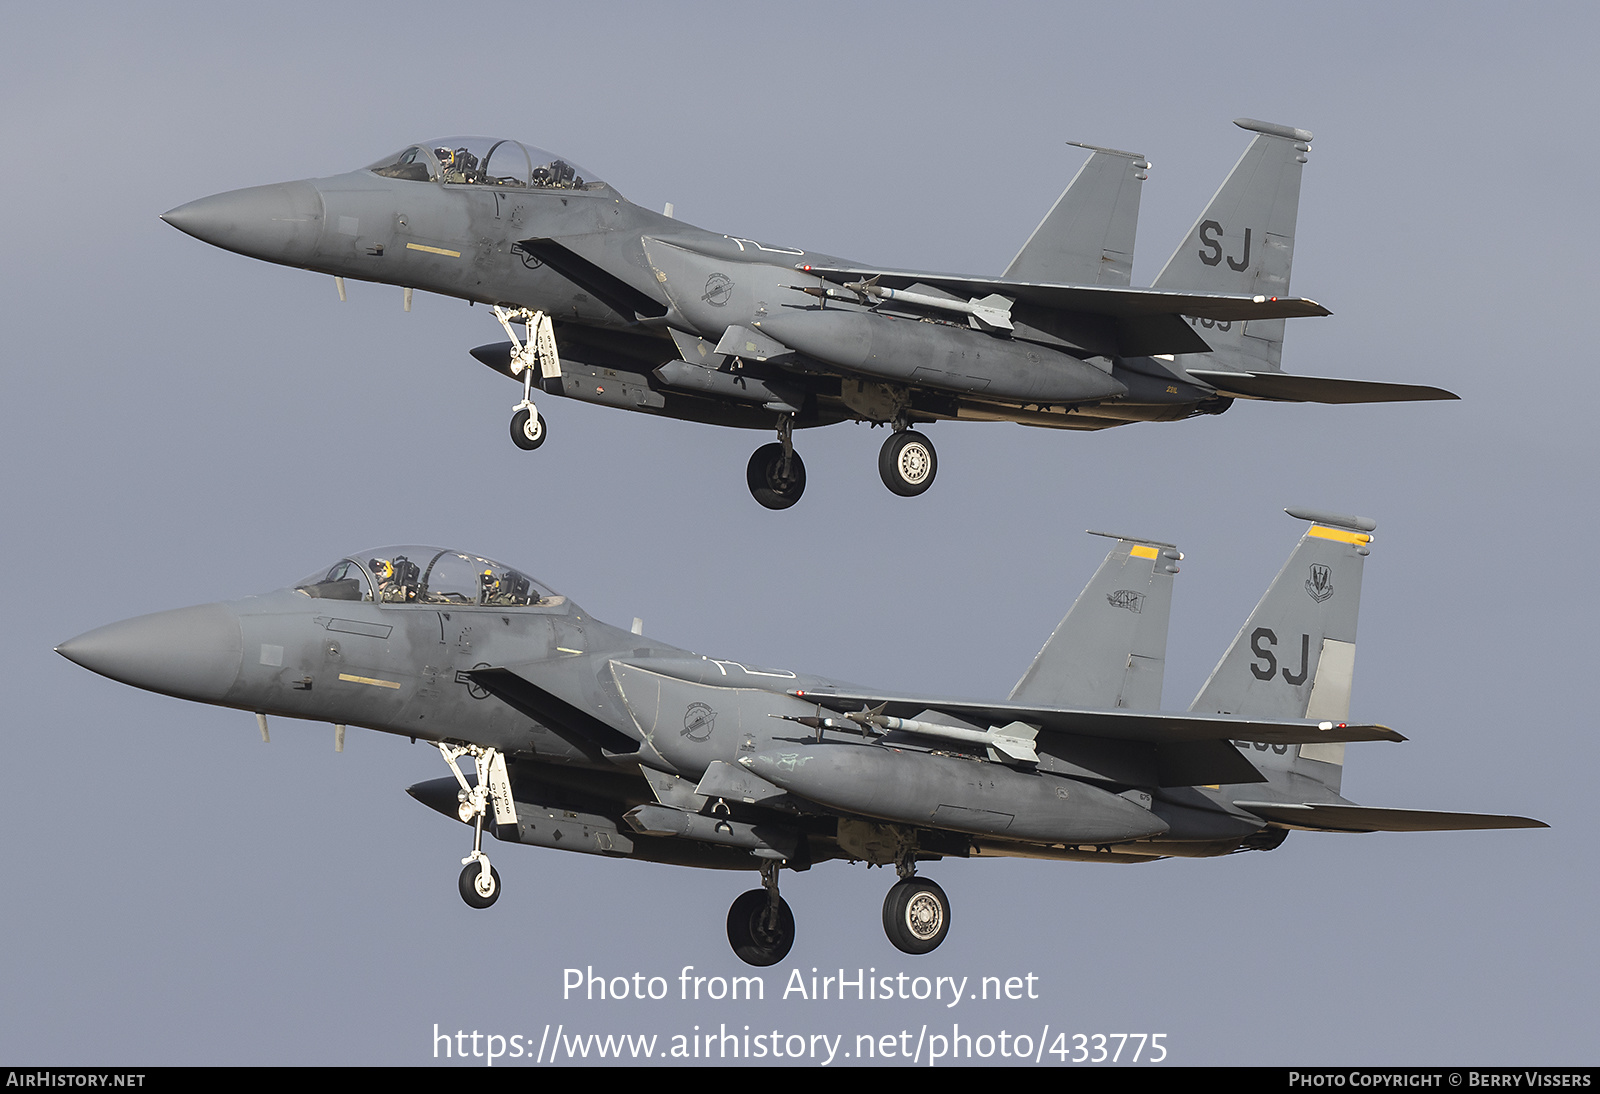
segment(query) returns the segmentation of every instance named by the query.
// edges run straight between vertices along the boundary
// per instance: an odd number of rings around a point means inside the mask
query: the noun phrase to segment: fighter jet
[[[933,951],[946,937],[953,915],[942,887],[917,871],[948,859],[1003,856],[1119,864],[1278,848],[1291,830],[1353,832],[1545,827],[1524,817],[1364,807],[1340,796],[1346,743],[1404,740],[1390,727],[1348,721],[1360,586],[1374,522],[1303,509],[1288,512],[1311,524],[1186,713],[1159,713],[1172,586],[1182,555],[1171,543],[1117,535],[1103,563],[1006,700],[988,702],[901,694],[689,652],[595,620],[572,601],[505,564],[461,551],[406,545],[352,553],[278,593],[143,616],[90,631],[57,647],[66,658],[109,678],[167,695],[256,713],[264,741],[270,716],[333,722],[339,749],[348,725],[434,742],[451,775],[409,787],[415,799],[472,827],[472,851],[463,859],[458,890],[471,907],[488,908],[502,892],[481,837],[621,859],[759,872],[762,883],[733,902],[726,931],[737,956],[755,966],[782,961],[795,941],[795,918],[778,891],[781,868],[801,872],[834,859],[896,868],[881,918],[890,943],[908,955]]]
[[[916,496],[932,485],[938,467],[933,441],[913,427],[944,420],[1000,421],[1082,430],[1224,412],[1235,398],[1349,402],[1455,398],[1439,388],[1284,375],[1280,366],[1284,318],[1329,314],[1320,304],[1288,295],[1301,174],[1312,135],[1301,129],[1240,119],[1256,137],[1150,289],[1129,287],[1140,190],[1150,164],[1139,154],[1098,147],[1001,277],[956,276],[868,266],[804,249],[706,231],[635,205],[587,170],[560,156],[507,139],[449,138],[422,142],[347,174],[232,191],[191,202],[164,214],[165,221],[199,239],[248,256],[334,275],[343,299],[346,278],[403,286],[408,310],[414,288],[492,305],[509,341],[476,347],[472,356],[524,385],[511,422],[512,440],[523,449],[537,449],[547,434],[533,391],[685,420],[777,432],[747,463],[747,484],[759,503],[778,510],[795,504],[805,487],[805,468],[791,441],[793,429],[852,420],[892,427],[878,458],[881,479],[897,495]]]

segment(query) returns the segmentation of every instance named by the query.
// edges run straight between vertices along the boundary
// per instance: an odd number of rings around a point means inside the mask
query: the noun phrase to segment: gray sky
[[[1172,1063],[1593,1063],[1597,1011],[1593,783],[1595,456],[1588,383],[1595,288],[1594,10],[1584,5],[859,5],[31,5],[9,13],[0,51],[4,354],[0,557],[13,577],[0,654],[6,699],[0,876],[0,1063],[425,1063],[442,1031],[687,1033],[727,1026],[805,1034],[929,1032],[1164,1032]],[[745,973],[724,940],[724,912],[748,878],[492,844],[506,893],[490,913],[467,910],[454,890],[468,832],[409,800],[404,786],[447,773],[434,750],[362,731],[336,756],[328,726],[280,722],[264,747],[250,715],[168,700],[93,677],[50,652],[64,638],[139,613],[269,590],[359,548],[396,541],[449,543],[526,569],[599,615],[695,650],[897,688],[998,698],[1010,688],[1104,553],[1085,527],[1177,540],[1188,556],[1176,588],[1165,705],[1184,708],[1298,536],[1285,504],[1374,516],[1352,717],[1394,725],[1410,742],[1351,746],[1344,793],[1365,804],[1523,813],[1551,822],[1551,831],[1346,837],[1295,833],[1276,852],[1126,867],[956,860],[924,870],[951,894],[954,929],[934,956],[906,959],[883,939],[878,910],[893,874],[832,863],[784,881],[800,936],[759,1004],[564,1002],[562,969],[653,975]],[[1241,114],[1311,129],[1293,286],[1335,314],[1290,324],[1288,371],[1447,386],[1462,403],[1343,408],[1237,405],[1223,417],[1077,436],[1005,425],[935,425],[940,481],[914,502],[889,495],[874,474],[881,434],[850,425],[800,436],[810,486],[794,510],[768,513],[745,493],[743,461],[766,438],[545,399],[551,441],[534,456],[511,447],[504,423],[520,392],[465,354],[501,336],[487,311],[421,294],[407,316],[397,289],[353,284],[342,306],[329,279],[224,254],[162,225],[159,212],[218,190],[349,170],[416,140],[453,133],[503,134],[562,152],[637,201],[711,228],[905,267],[998,273],[1083,160],[1072,139],[1138,150],[1150,157],[1134,282],[1148,284],[1249,139],[1228,122]],[[807,1003],[779,998],[791,969],[1037,978],[1040,999],[1015,1003]]]

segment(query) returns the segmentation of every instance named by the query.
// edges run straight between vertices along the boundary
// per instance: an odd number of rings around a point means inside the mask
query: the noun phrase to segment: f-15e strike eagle
[[[805,487],[805,468],[792,443],[792,429],[853,420],[891,426],[878,463],[888,489],[912,497],[929,488],[938,469],[934,445],[916,426],[947,420],[1001,421],[1082,431],[1223,412],[1237,398],[1335,403],[1455,398],[1439,388],[1288,375],[1280,370],[1285,318],[1329,314],[1319,303],[1288,296],[1302,170],[1311,133],[1241,118],[1255,138],[1150,288],[1129,288],[1141,184],[1149,165],[1139,154],[1098,148],[1000,277],[961,276],[870,266],[806,250],[711,232],[637,206],[572,162],[510,139],[450,138],[423,142],[348,174],[232,191],[188,203],[163,215],[168,224],[234,252],[336,276],[384,283],[414,288],[492,305],[510,341],[474,348],[476,358],[524,384],[511,424],[512,439],[525,450],[539,447],[547,436],[533,390],[697,422],[777,431],[749,460],[746,482],[759,503],[777,510],[795,504]]]
[[[727,916],[728,939],[740,958],[757,966],[782,961],[795,941],[795,919],[779,892],[780,868],[803,871],[835,858],[896,867],[899,877],[882,906],[888,940],[907,954],[929,953],[944,940],[953,916],[944,891],[918,869],[947,859],[1000,856],[1121,863],[1277,849],[1291,830],[1353,832],[1545,827],[1529,818],[1357,806],[1340,795],[1346,742],[1404,740],[1384,725],[1348,723],[1360,587],[1373,521],[1294,509],[1289,514],[1312,523],[1186,713],[1159,713],[1173,576],[1182,555],[1169,543],[1119,536],[1091,581],[1006,700],[986,702],[900,694],[688,652],[594,620],[571,601],[506,565],[459,551],[407,545],[353,553],[279,593],[149,615],[100,628],[61,644],[57,652],[94,672],[151,691],[257,713],[264,739],[270,715],[335,723],[340,748],[346,724],[435,742],[452,775],[410,787],[413,797],[474,829],[458,885],[468,905],[488,908],[502,891],[481,837],[606,857],[759,872],[763,884],[738,897]]]

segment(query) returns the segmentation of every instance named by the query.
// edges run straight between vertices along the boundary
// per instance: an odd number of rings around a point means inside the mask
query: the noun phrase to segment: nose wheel
[[[510,429],[511,438],[518,447],[526,451],[531,451],[540,447],[546,439],[546,425],[544,420],[531,403],[527,407],[518,409],[511,420]]]
[[[470,861],[464,866],[459,879],[459,891],[464,901],[471,907],[480,909],[490,907],[500,896],[500,880],[497,872],[485,857],[479,861]]]
[[[937,456],[932,442],[921,433],[907,429],[891,434],[882,447],[878,461],[881,480],[895,494],[906,497],[919,496],[932,485],[937,469]]]

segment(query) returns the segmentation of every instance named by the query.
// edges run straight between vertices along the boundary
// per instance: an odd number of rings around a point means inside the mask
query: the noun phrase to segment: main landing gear
[[[885,485],[895,494],[906,497],[919,496],[931,486],[937,471],[937,458],[933,443],[924,435],[907,427],[901,420],[882,446],[878,461],[880,476]]]
[[[736,955],[747,964],[764,968],[776,964],[789,953],[795,939],[795,921],[789,905],[779,896],[778,883],[779,863],[769,860],[761,865],[763,888],[750,890],[740,895],[731,905],[727,919],[727,930],[729,941]]]
[[[510,428],[511,439],[521,449],[531,451],[543,445],[547,434],[544,420],[532,401],[532,388],[536,369],[541,378],[559,378],[562,373],[551,320],[545,313],[521,309],[512,311],[496,306],[493,312],[510,339],[513,347],[509,367],[513,377],[521,376],[524,384],[524,399],[515,406]],[[525,338],[519,339],[512,327],[512,321],[523,321]]]
[[[805,488],[806,475],[804,464],[792,444],[793,415],[785,415],[779,421],[779,441],[762,446],[752,456],[747,466],[747,484],[754,498],[766,508],[777,510],[789,508],[799,500]]]
[[[438,746],[445,761],[458,781],[458,818],[474,827],[473,848],[471,854],[462,860],[463,868],[458,880],[458,887],[463,900],[472,908],[487,908],[495,903],[501,892],[500,878],[482,849],[483,826],[492,803],[496,823],[516,823],[516,818],[504,756],[499,750],[472,745],[451,746],[441,742]],[[470,784],[456,762],[464,755],[473,755],[476,765],[476,782]]]
[[[787,415],[779,422],[779,441],[756,449],[747,466],[747,484],[753,497],[766,508],[779,510],[791,507],[800,499],[806,484],[805,466],[792,444],[793,415]],[[905,497],[915,497],[925,492],[933,483],[937,470],[937,455],[933,444],[927,436],[910,428],[902,417],[896,420],[893,431],[880,450],[878,465],[881,480],[893,493]],[[517,427],[514,422],[513,433],[515,438]]]
[[[948,898],[940,886],[930,880],[916,877],[914,861],[904,859],[896,865],[901,879],[888,891],[883,906],[883,925],[889,941],[898,949],[907,954],[918,955],[929,953],[943,942],[949,930],[951,916]]]

